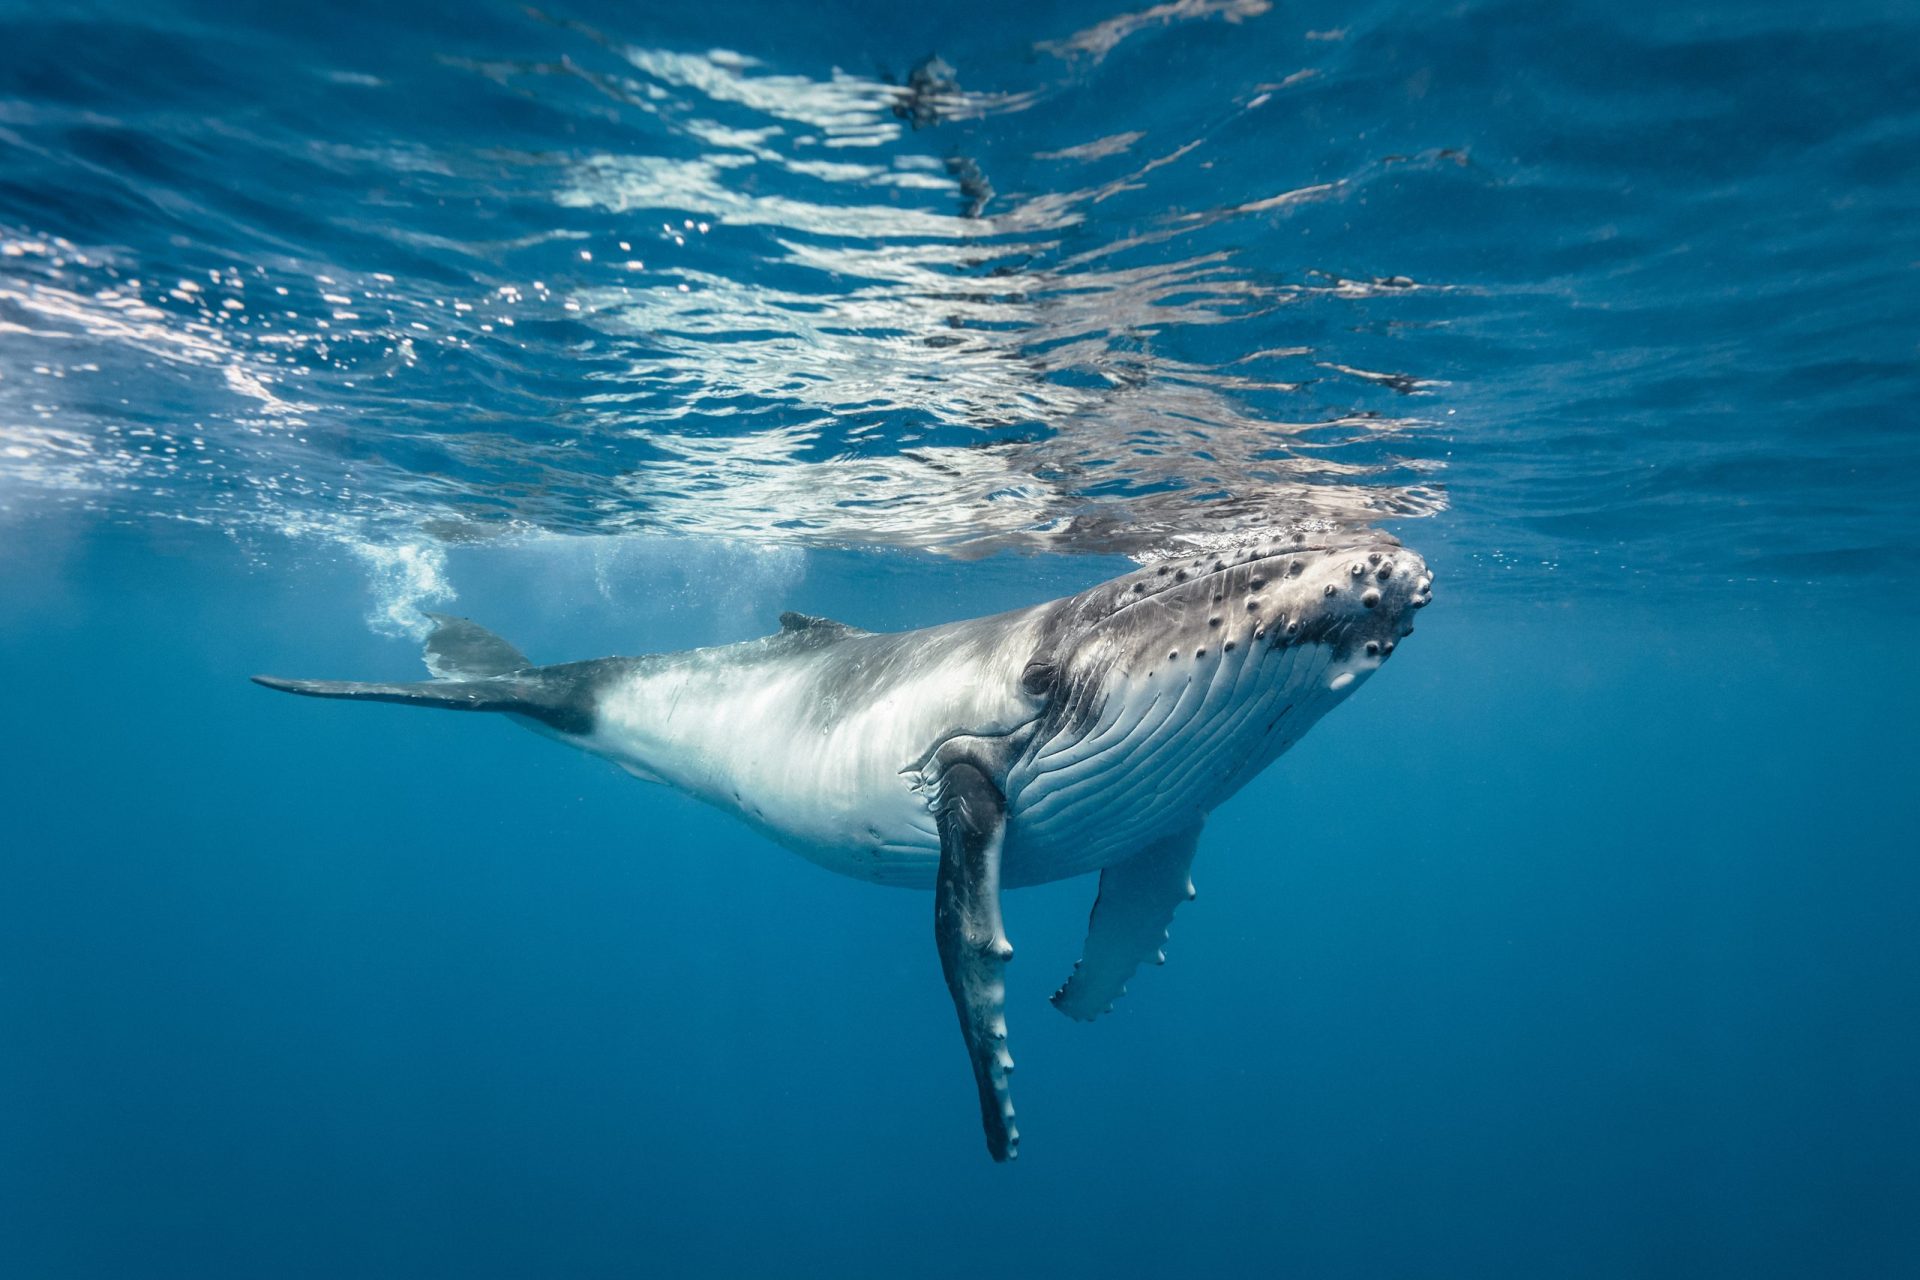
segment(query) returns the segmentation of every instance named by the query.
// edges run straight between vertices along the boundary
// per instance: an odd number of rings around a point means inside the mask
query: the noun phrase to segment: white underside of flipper
[[[1001,1162],[1017,1159],[1019,1139],[1009,1081],[1014,1064],[1009,1050],[1005,1012],[1005,967],[1013,952],[1005,932],[1000,907],[1000,864],[1005,827],[1004,798],[973,762],[959,762],[947,771],[938,786],[934,804],[943,837],[935,896],[935,936],[943,970],[957,1012],[976,1082],[984,1134],[992,1159]]]
[[[1153,843],[1129,859],[1103,869],[1083,953],[1066,983],[1053,995],[1052,1002],[1066,1016],[1088,1022],[1110,1010],[1141,963],[1164,963],[1170,925],[1177,907],[1195,896],[1190,870],[1200,832],[1198,825]]]

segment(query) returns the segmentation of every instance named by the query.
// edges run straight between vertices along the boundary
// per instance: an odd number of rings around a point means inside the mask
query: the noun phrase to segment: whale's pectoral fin
[[[1147,846],[1127,860],[1103,869],[1082,958],[1065,984],[1052,997],[1053,1004],[1070,1017],[1087,1022],[1110,1010],[1138,966],[1145,961],[1164,963],[1170,925],[1177,906],[1195,896],[1189,873],[1201,827],[1196,825]]]
[[[1004,1007],[1004,967],[1013,952],[1004,932],[999,905],[1000,862],[1005,830],[1005,799],[986,773],[972,762],[957,762],[944,770],[934,808],[942,843],[935,898],[935,936],[944,973],[956,1007],[976,1079],[987,1145],[994,1161],[1009,1161],[1017,1155],[1018,1136],[1008,1082],[1013,1063],[1008,1051]]]

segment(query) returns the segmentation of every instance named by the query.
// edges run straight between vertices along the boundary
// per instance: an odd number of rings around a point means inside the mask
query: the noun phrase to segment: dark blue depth
[[[1920,16],[1911,3],[1775,4],[946,4],[31,4],[0,1],[0,1280],[262,1277],[1348,1277],[1887,1279],[1920,1264],[1920,770],[1910,568],[1920,532]],[[1081,1027],[1046,1005],[1079,950],[1093,881],[1011,893],[1010,1015],[1024,1145],[1013,1168],[989,1163],[932,938],[929,898],[833,878],[689,800],[497,722],[275,697],[246,676],[416,677],[415,606],[469,613],[544,661],[728,642],[768,632],[785,608],[890,630],[983,613],[1077,591],[1175,533],[1265,522],[1279,512],[1386,523],[1437,569],[1436,601],[1390,667],[1212,819],[1168,953],[1104,1022]],[[853,147],[930,52],[993,109]]]
[[[1072,1025],[1044,1000],[1077,955],[1091,880],[1012,894],[1011,998],[1026,1145],[1016,1167],[988,1163],[932,946],[928,899],[830,877],[687,800],[498,723],[379,707],[292,704],[245,683],[254,669],[405,675],[409,647],[356,634],[363,590],[352,568],[300,559],[248,572],[214,542],[149,547],[105,537],[70,547],[62,568],[10,572],[0,660],[17,675],[1,762],[10,813],[1,952],[1,1247],[15,1275],[926,1275],[1889,1275],[1914,1249],[1915,899],[1913,685],[1896,634],[1863,626],[1836,649],[1833,614],[1440,600],[1392,667],[1214,819],[1164,968],[1144,974],[1108,1022]],[[727,568],[668,547],[618,564],[619,596],[600,598],[578,552],[459,560],[485,590],[462,602],[544,657],[713,642],[745,632],[682,576]],[[819,556],[776,602],[885,626],[1011,605],[1074,580],[1075,568],[930,570]]]

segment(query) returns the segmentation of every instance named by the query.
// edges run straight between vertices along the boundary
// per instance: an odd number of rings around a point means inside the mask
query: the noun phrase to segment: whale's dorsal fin
[[[466,619],[435,613],[426,613],[435,625],[425,644],[424,661],[431,674],[439,679],[470,680],[505,675],[527,669],[532,665],[527,657],[507,640]]]
[[[781,613],[779,620],[782,633],[807,633],[826,638],[838,638],[870,634],[863,630],[832,619],[793,611]]]

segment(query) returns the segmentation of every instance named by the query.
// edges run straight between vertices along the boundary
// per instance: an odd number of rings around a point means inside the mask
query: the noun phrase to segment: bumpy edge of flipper
[[[958,762],[943,770],[934,809],[942,842],[935,897],[935,937],[945,977],[954,1002],[975,1075],[987,1148],[997,1163],[1016,1159],[1019,1139],[1008,1081],[1013,1064],[1007,1045],[1004,969],[1013,949],[1006,938],[999,906],[1000,864],[1005,832],[1005,799],[986,773],[972,762]]]
[[[1165,946],[1176,907],[1196,896],[1189,874],[1200,831],[1199,825],[1154,842],[1126,860],[1102,870],[1097,900],[1092,910],[1082,956],[1067,981],[1050,999],[1061,1012],[1079,1021],[1091,1021],[1111,1009],[1142,962],[1165,963]]]

